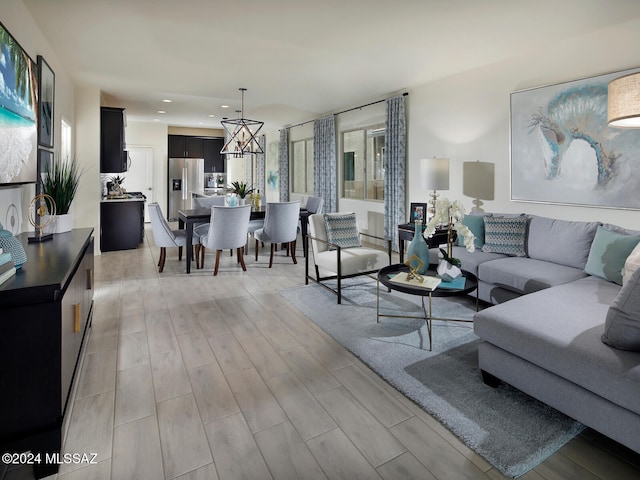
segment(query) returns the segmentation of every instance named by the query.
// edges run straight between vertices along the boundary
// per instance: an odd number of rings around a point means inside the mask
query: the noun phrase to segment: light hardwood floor
[[[93,324],[64,447],[66,453],[97,453],[98,464],[62,465],[58,480],[99,479],[307,479],[500,479],[501,475],[427,414],[392,388],[280,296],[280,290],[304,284],[304,261],[299,244],[298,266],[280,252],[272,269],[268,269],[268,255],[263,254],[257,264],[247,255],[248,271],[243,274],[233,257],[224,254],[220,274],[212,276],[212,257],[208,255],[204,271],[193,269],[191,275],[184,274],[184,262],[177,261],[177,250],[169,250],[164,274],[156,273],[159,252],[148,229],[144,246],[132,251],[106,253],[96,257],[96,286]],[[528,480],[579,479],[639,479],[638,456],[596,435],[578,437],[522,479]],[[6,479],[33,478],[28,468],[7,471]]]

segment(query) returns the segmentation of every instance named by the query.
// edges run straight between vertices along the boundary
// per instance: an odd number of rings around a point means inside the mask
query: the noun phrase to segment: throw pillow
[[[605,330],[602,336],[602,340],[605,344],[622,350],[635,351],[640,351],[640,269],[637,269],[631,276],[622,288],[612,304],[609,308],[605,323]]]
[[[468,227],[471,232],[474,236],[474,244],[475,248],[480,249],[484,244],[485,231],[484,216],[482,215],[464,215],[462,220],[462,224]],[[457,246],[464,246],[464,237],[458,233],[457,240]]]
[[[640,242],[626,259],[622,272],[622,280],[624,285],[637,269],[640,268]]]
[[[328,242],[338,245],[342,248],[359,247],[361,246],[355,213],[346,213],[342,214],[324,214]],[[335,247],[329,246],[329,250],[335,250]]]
[[[526,237],[528,218],[524,215],[516,217],[508,217],[484,216],[485,232],[485,242],[482,248],[482,252],[505,254],[511,256],[515,256],[522,257],[526,256]]]
[[[627,235],[608,230],[601,226],[597,229],[584,270],[585,273],[603,278],[616,283],[622,286],[622,270],[627,258],[640,241],[640,237],[636,236]]]

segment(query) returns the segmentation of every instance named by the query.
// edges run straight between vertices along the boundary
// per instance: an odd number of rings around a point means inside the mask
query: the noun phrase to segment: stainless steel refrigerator
[[[170,158],[168,172],[168,219],[171,221],[178,220],[178,211],[184,209],[188,209],[192,208],[192,192],[202,192],[204,188],[204,159],[186,158]]]

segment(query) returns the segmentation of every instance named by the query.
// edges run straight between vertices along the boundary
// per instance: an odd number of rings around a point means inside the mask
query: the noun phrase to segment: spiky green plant
[[[241,198],[245,198],[246,196],[251,194],[254,190],[254,188],[249,188],[248,184],[245,182],[238,181],[234,181],[230,183],[234,190],[233,193],[235,193]]]
[[[56,213],[60,215],[68,213],[72,202],[76,194],[82,172],[79,168],[75,159],[63,161],[59,159],[51,166],[47,166],[43,183],[43,193],[49,195],[54,199],[56,207]]]

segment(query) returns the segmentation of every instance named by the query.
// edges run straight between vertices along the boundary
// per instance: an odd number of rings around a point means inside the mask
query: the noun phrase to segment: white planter
[[[62,215],[55,215],[52,222],[43,229],[43,233],[47,234],[50,233],[62,233],[67,232],[72,230],[73,226],[73,214],[64,214]],[[45,216],[43,224],[48,220],[49,216]]]
[[[452,265],[448,261],[441,260],[437,268],[437,272],[439,276],[443,281],[448,282],[452,281],[459,277],[462,273],[460,268],[456,266]]]

